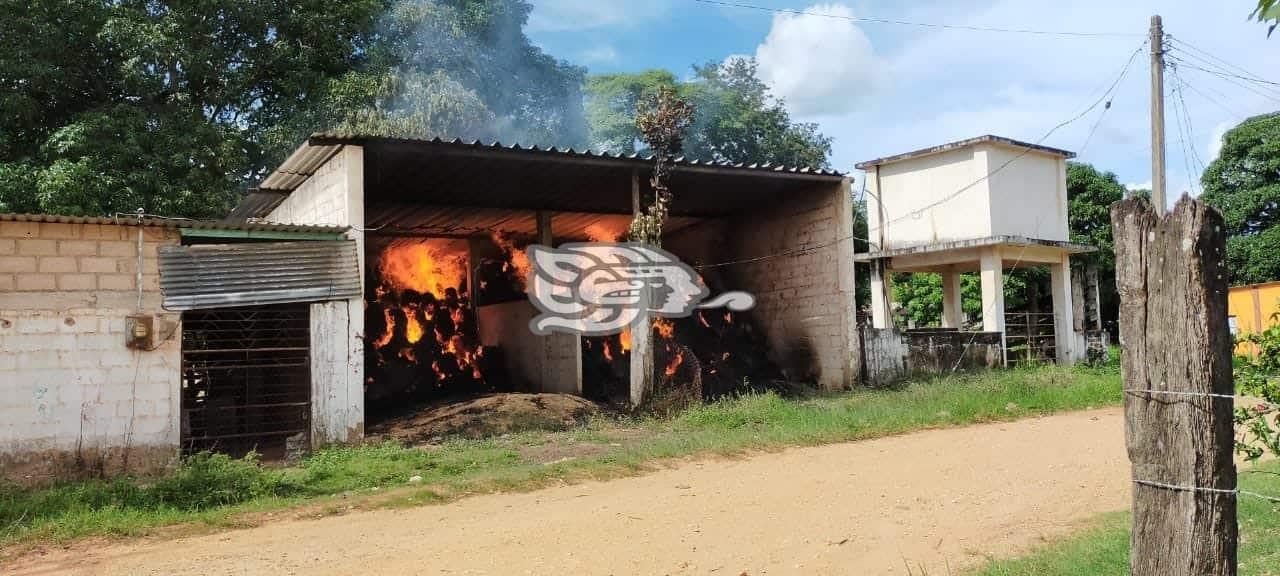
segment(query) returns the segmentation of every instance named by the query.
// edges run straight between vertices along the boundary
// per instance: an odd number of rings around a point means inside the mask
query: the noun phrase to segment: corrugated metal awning
[[[293,302],[327,301],[362,295],[355,241],[349,240],[179,246],[161,246],[160,251],[160,278],[164,308],[171,310],[192,310]]]

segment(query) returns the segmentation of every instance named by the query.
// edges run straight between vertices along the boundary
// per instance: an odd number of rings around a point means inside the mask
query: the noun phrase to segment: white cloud
[[[774,16],[770,32],[756,50],[760,78],[769,85],[775,95],[785,99],[791,112],[799,116],[817,116],[847,113],[855,109],[857,102],[883,84],[887,68],[874,51],[869,39],[855,23],[841,18],[853,17],[853,10],[841,4],[823,4],[807,8],[805,12],[842,17],[835,18],[806,14],[781,13]]]
[[[643,9],[638,9],[637,3],[629,0],[537,0],[530,15],[526,31],[531,33],[548,32],[580,31],[629,24],[662,16],[667,10],[667,0],[654,0],[644,3]]]
[[[1047,0],[992,0],[978,4],[912,3],[897,10],[881,5],[870,17],[1006,28],[1035,28],[1072,31],[1133,32],[1133,36],[1074,37],[951,30],[896,28],[864,23],[879,56],[889,62],[893,82],[845,114],[815,118],[824,132],[835,137],[832,165],[846,170],[859,161],[991,132],[1035,142],[1057,123],[1074,117],[1101,95],[1142,41],[1151,13],[1158,10],[1164,17],[1166,32],[1255,73],[1267,70],[1267,55],[1273,53],[1263,28],[1230,10],[1211,10],[1195,0],[1119,3],[1109,0],[1080,0],[1068,9]],[[1147,57],[1145,48],[1137,56],[1104,117],[1099,122],[1102,106],[1057,131],[1044,144],[1079,151],[1081,160],[1115,173],[1134,186],[1149,186],[1150,158]],[[1194,88],[1184,94],[1197,148],[1206,163],[1218,154],[1221,133],[1239,121],[1233,114],[1224,114],[1224,106],[1241,115],[1273,110],[1276,104],[1219,77],[1182,68],[1178,74]],[[1174,98],[1166,102],[1168,179],[1171,198],[1188,186],[1174,118]],[[1180,78],[1166,76],[1166,87],[1175,86]]]
[[[1125,184],[1125,188],[1130,191],[1145,190],[1151,190],[1152,186],[1152,180],[1147,180],[1149,181],[1138,183],[1129,183]]]

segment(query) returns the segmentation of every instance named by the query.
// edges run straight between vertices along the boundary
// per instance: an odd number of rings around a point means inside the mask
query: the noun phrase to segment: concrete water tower
[[[857,260],[872,263],[872,325],[882,329],[891,327],[891,294],[888,279],[889,272],[934,272],[942,274],[944,291],[942,327],[962,329],[960,273],[980,272],[982,286],[982,319],[984,331],[1005,333],[1003,274],[1005,268],[1047,265],[1051,271],[1055,350],[1058,363],[1072,363],[1074,343],[1070,254],[1094,251],[1092,247],[1069,243],[1066,162],[1073,152],[988,135],[859,163],[856,167],[866,171],[870,253],[857,254]]]

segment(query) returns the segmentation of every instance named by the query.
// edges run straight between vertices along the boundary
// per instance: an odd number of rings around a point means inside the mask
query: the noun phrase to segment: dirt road
[[[86,574],[213,574],[217,575],[464,574],[904,574],[947,574],[981,561],[984,555],[1012,555],[1062,532],[1095,513],[1127,507],[1130,492],[1120,409],[1105,409],[1014,422],[926,432],[862,442],[792,450],[737,460],[693,461],[640,477],[552,488],[530,493],[477,496],[446,505],[359,513],[316,520],[287,520],[250,529],[175,540],[74,548],[21,559],[9,568],[19,575]]]

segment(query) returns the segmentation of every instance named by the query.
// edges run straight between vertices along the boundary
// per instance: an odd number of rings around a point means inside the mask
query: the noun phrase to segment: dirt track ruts
[[[76,546],[21,558],[0,572],[21,575],[84,574],[340,575],[357,574],[872,574],[947,573],[981,562],[985,555],[1009,556],[1064,532],[1095,513],[1126,508],[1130,492],[1121,410],[1113,408],[763,454],[736,460],[693,460],[638,477],[555,487],[534,492],[477,496],[444,505],[363,512],[314,520],[283,520],[254,528],[178,539]]]

